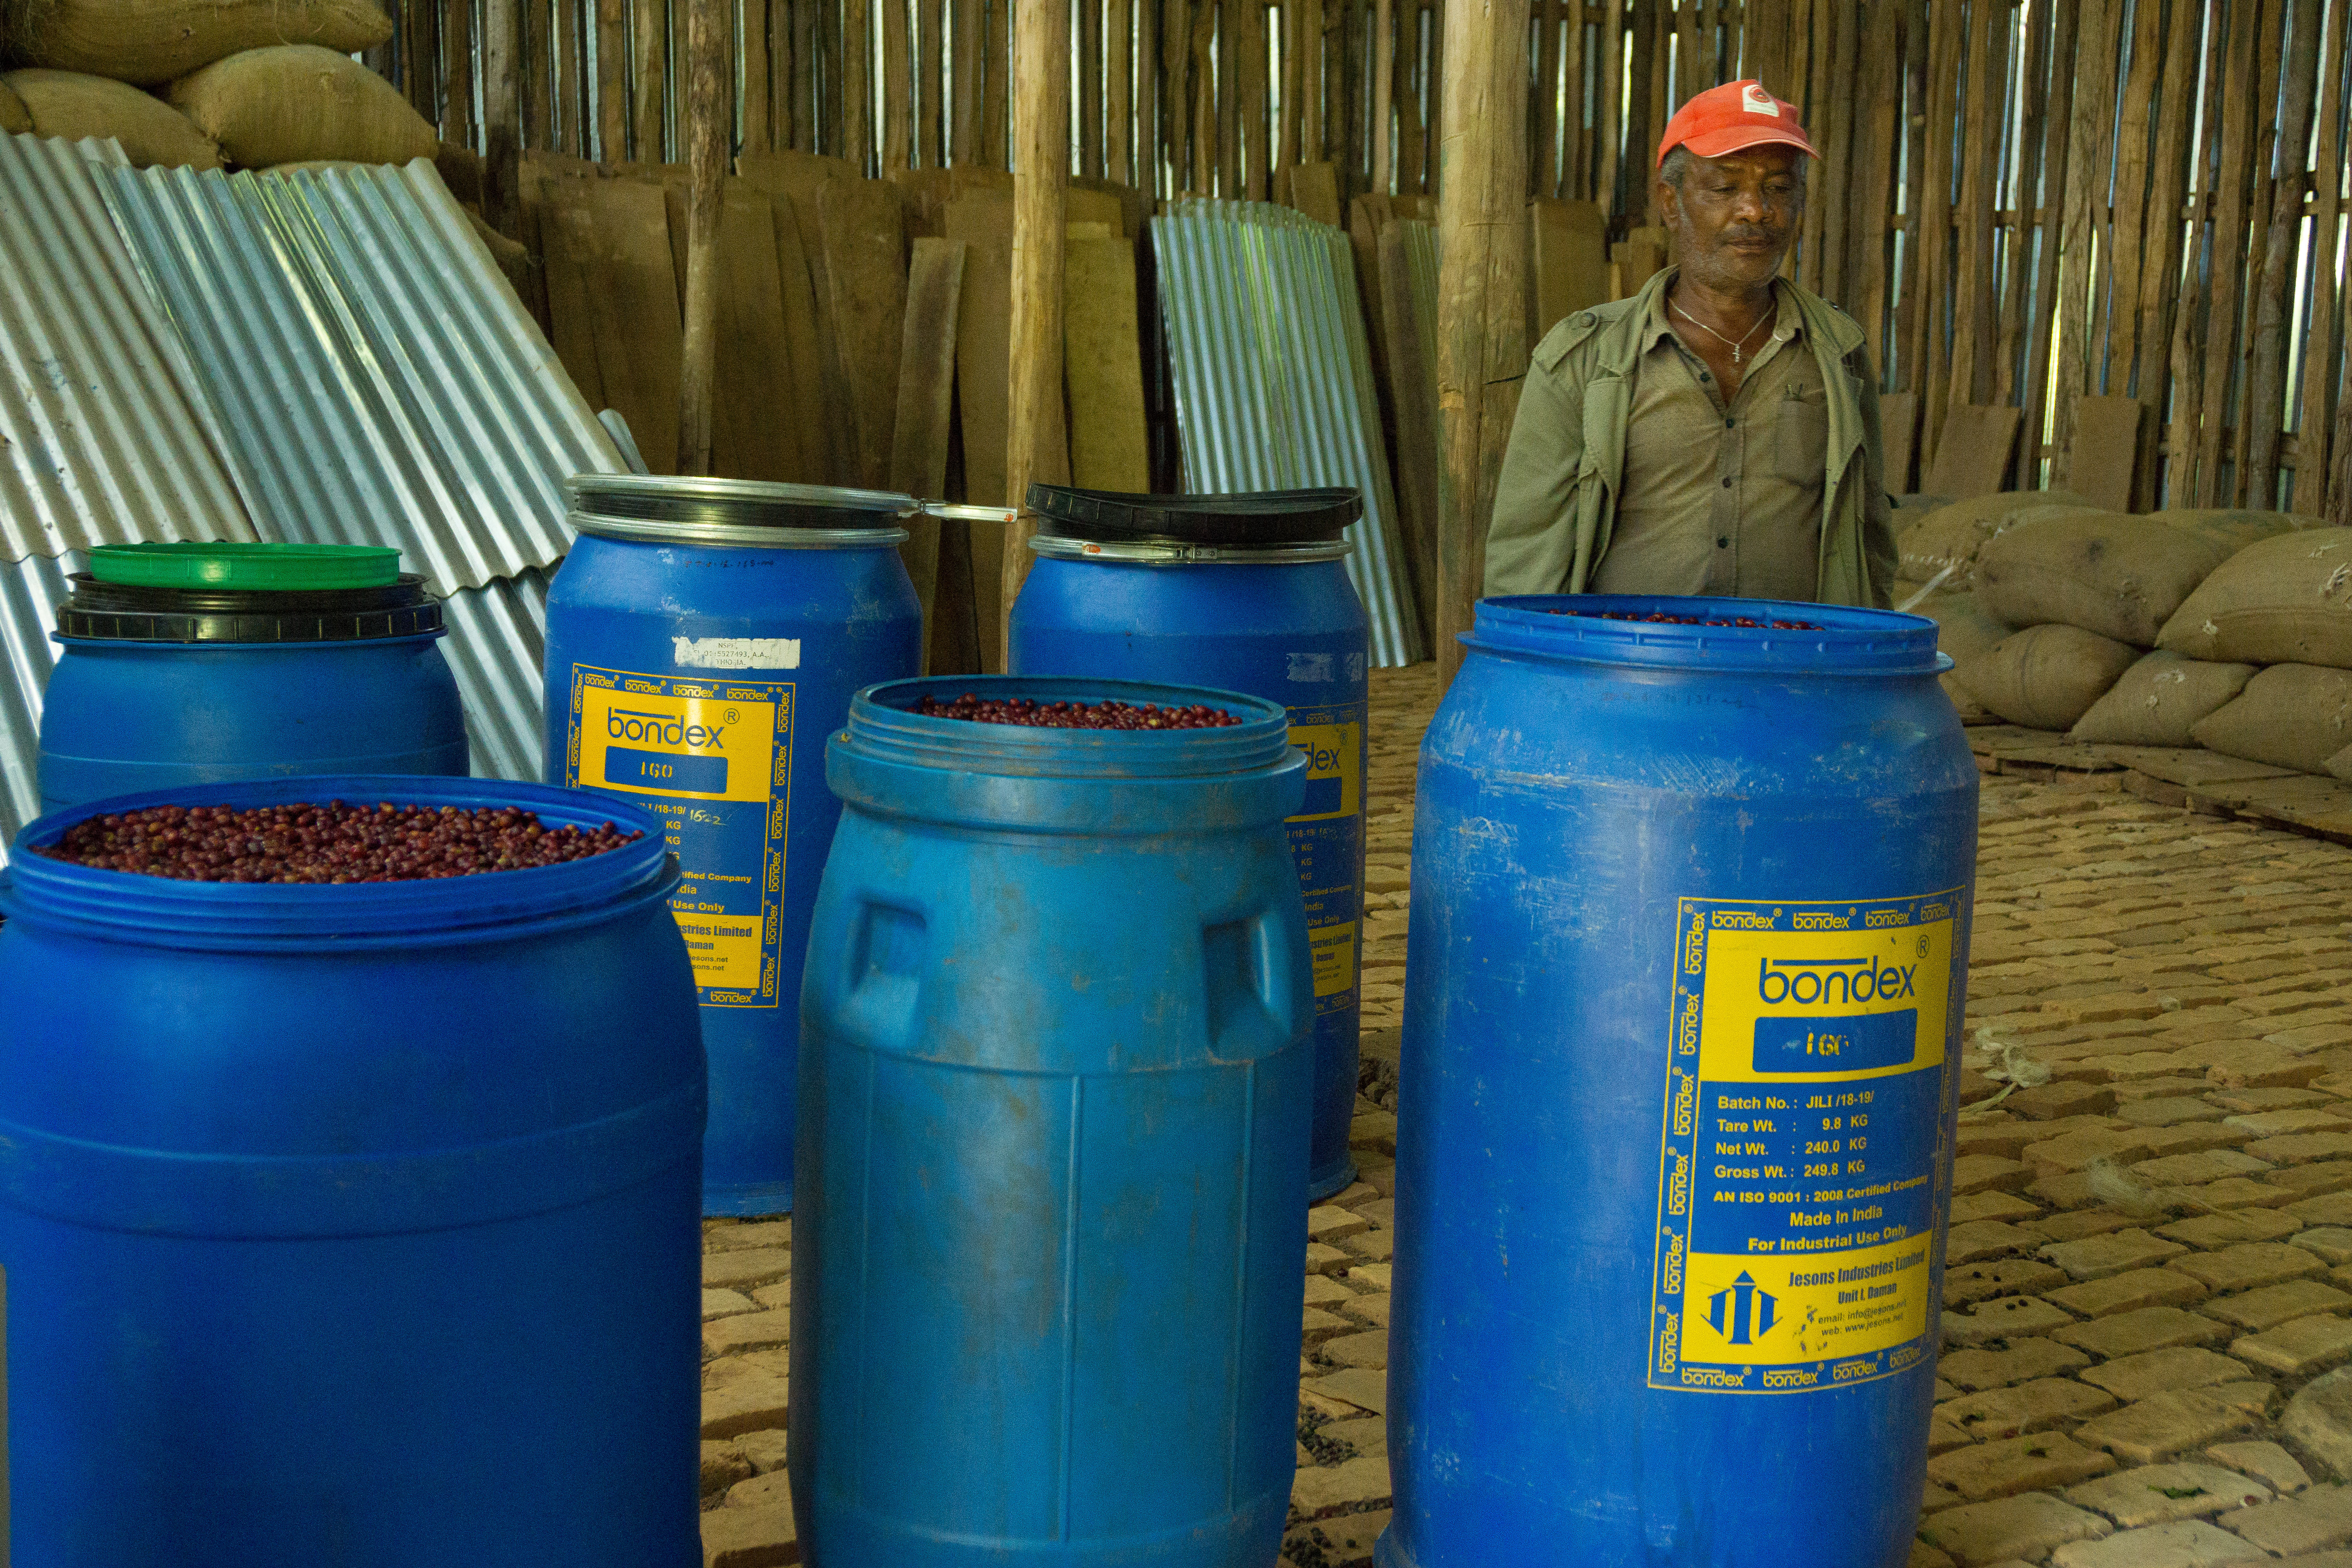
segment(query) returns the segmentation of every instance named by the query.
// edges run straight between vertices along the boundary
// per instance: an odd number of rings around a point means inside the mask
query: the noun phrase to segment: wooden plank
[[[2135,331],[2137,370],[2126,387],[2152,408],[2160,411],[2165,398],[2174,319],[2179,297],[2183,227],[2181,215],[2196,117],[2194,101],[2188,93],[2158,94],[2155,147],[2151,158],[2151,190],[2142,244],[2143,275],[2137,292],[2140,316]],[[2200,7],[2184,1],[2174,5],[2166,40],[2163,81],[2188,82],[2194,79]]]
[[[2032,205],[2040,181],[2049,97],[2048,35],[2054,17],[2048,6],[2025,8],[2019,13],[2023,34],[2022,57],[2015,78],[2019,127],[2007,181],[2021,206]],[[2022,217],[2006,232],[2000,258],[2002,274],[1999,343],[1991,400],[2023,405],[2020,377],[2025,358],[2028,331],[2047,331],[2039,309],[2028,316],[2032,256],[2037,222]],[[2021,419],[2021,428],[2028,432],[2019,464],[2018,483],[2021,489],[2040,489],[2042,426]]]
[[[2000,145],[2005,125],[2007,33],[2012,14],[2005,5],[1973,6],[1969,27],[1968,82],[1961,135],[1962,184],[1959,205],[1950,395],[1951,404],[1990,404],[1995,379],[1992,363],[1999,316],[1995,275],[1995,226]]]
[[[979,163],[990,168],[1007,168],[1010,144],[1008,96],[1011,75],[1010,19],[1006,0],[982,0],[985,26],[983,50],[986,62],[982,92],[982,149]]]
[[[1135,245],[1130,239],[1114,236],[1067,240],[1065,282],[1065,371],[1069,415],[1068,454],[1070,482],[1083,488],[1142,493],[1150,488],[1138,311]]]
[[[2248,196],[2256,115],[2269,108],[2255,102],[2260,13],[2264,7],[2256,0],[2240,0],[2231,7],[2229,57],[2222,79],[2225,99],[2210,246],[2214,259],[2209,289],[2204,292],[2206,336],[2193,487],[2194,506],[2228,506],[2236,490],[2234,483],[2225,483],[2221,471],[2227,412],[2234,376],[2244,273],[2237,259],[2248,247]]]
[[[1674,0],[1674,72],[1668,89],[1666,107],[1669,114],[1709,82],[1703,80],[1698,63],[1700,49],[1699,0]]]
[[[462,146],[473,145],[474,137],[472,49],[473,46],[471,0],[445,0],[440,19],[441,70],[439,133],[442,141]]]
[[[923,166],[937,167],[946,163],[943,100],[945,86],[945,46],[948,0],[919,0],[919,63],[915,95],[919,115],[917,140],[917,155]]]
[[[832,331],[841,386],[847,392],[859,485],[870,489],[883,489],[890,469],[889,442],[898,407],[898,361],[904,332],[908,263],[903,223],[897,189],[889,181],[835,180],[824,182],[817,196]]]
[[[974,189],[950,201],[946,212],[947,239],[968,247],[958,323],[957,362],[958,415],[964,461],[966,500],[985,504],[1005,504],[1008,495],[1009,394],[1011,367],[1013,200],[1010,193]],[[972,588],[982,668],[1002,671],[1003,665],[1002,626],[1003,538],[1000,531],[983,527],[971,534]]]
[[[629,157],[628,139],[632,86],[626,63],[629,26],[627,0],[594,0],[596,43],[594,115],[595,142],[593,155],[603,162],[618,162]]]
[[[820,151],[817,127],[820,121],[818,46],[818,5],[815,0],[786,0],[792,9],[794,68],[792,150],[806,154],[814,154]]]
[[[1394,187],[1397,142],[1392,122],[1395,115],[1397,53],[1397,7],[1392,0],[1375,0],[1372,26],[1370,192],[1387,195]]]
[[[832,309],[834,295],[826,264],[822,223],[822,192],[827,184],[855,178],[845,160],[797,152],[782,151],[762,154],[745,154],[737,160],[740,175],[777,199],[779,213],[791,218],[810,286],[819,363],[825,391],[815,418],[825,433],[828,483],[856,486],[861,467],[852,406],[854,395],[842,377],[843,356],[836,341],[836,324]]]
[[[1538,199],[1529,204],[1530,253],[1527,291],[1529,306],[1528,342],[1535,344],[1569,314],[1608,300],[1607,217],[1596,204]]]
[[[1265,200],[1268,194],[1272,158],[1269,152],[1269,14],[1263,5],[1248,4],[1233,8],[1241,28],[1239,97],[1236,112],[1244,140],[1244,191],[1251,199]]]
[[[1133,167],[1128,181],[1151,197],[1165,194],[1163,169],[1160,155],[1162,146],[1161,115],[1170,101],[1160,92],[1161,60],[1160,23],[1160,7],[1157,0],[1134,0],[1136,33],[1136,121]]]
[[[1920,397],[1916,392],[1899,392],[1882,395],[1881,401],[1884,482],[1890,493],[1912,494],[1912,478],[1916,457]]]
[[[1741,75],[1759,80],[1768,90],[1787,98],[1787,0],[1749,0],[1745,9]]]
[[[2032,287],[2033,319],[2027,343],[2025,380],[2022,388],[2022,426],[2037,439],[2050,426],[2050,368],[2056,330],[2062,256],[2061,233],[2069,199],[2070,154],[2081,0],[2055,0],[2050,56],[2053,62],[2042,155],[2042,215]],[[2066,458],[2062,454],[2050,470],[2054,479],[2063,472]]]
[[[1074,95],[1076,100],[1077,119],[1074,144],[1080,176],[1102,178],[1104,165],[1103,0],[1073,0],[1076,11]]]
[[[599,388],[599,403],[622,414],[650,468],[673,473],[679,442],[681,321],[664,195],[656,185],[635,181],[563,179],[542,184],[542,237],[550,261],[550,302],[559,354],[572,367],[583,355],[594,365],[592,374],[574,378]]]
[[[910,58],[910,27],[908,0],[881,0],[878,20],[881,41],[881,76],[880,97],[882,166],[887,175],[910,169],[913,142],[910,104],[912,79]]]
[[[2019,429],[2020,410],[2007,405],[1957,405],[1950,408],[1921,492],[1960,500],[2003,490]]]
[[[2116,511],[2149,510],[2149,499],[2144,487],[2144,475],[2154,436],[2154,411],[2135,397],[2116,395],[2084,398],[2078,404],[2074,438],[2077,444],[2068,466],[2067,488],[2100,509]]]
[[[945,497],[952,428],[955,348],[966,247],[942,239],[925,237],[913,241],[892,439],[888,489],[929,500]],[[939,641],[939,593],[942,522],[926,515],[908,520],[908,540],[899,548],[922,606],[927,653]],[[971,618],[968,566],[960,609],[966,626]]]
[[[2139,334],[2139,294],[2143,278],[2143,254],[2148,225],[2166,221],[2168,215],[2149,211],[2147,190],[2151,124],[2164,67],[2162,6],[2150,3],[2138,4],[2131,44],[2132,60],[2117,125],[2111,300],[2107,344],[2104,357],[2105,387],[2116,392],[2132,392]]]
[[[2218,14],[2210,18],[2200,64],[2207,85],[2197,110],[2200,120],[2191,174],[2199,195],[2186,222],[2185,247],[2188,274],[2200,280],[2179,300],[2170,344],[2171,423],[2159,430],[2160,444],[2167,448],[2159,493],[2178,506],[2194,505],[2197,441],[2210,323],[2210,299],[2202,280],[2211,264],[2213,195],[2219,181],[2219,162],[2226,96],[2221,83],[2230,45],[2224,19]]]
[[[1134,0],[1106,0],[1105,96],[1105,170],[1107,178],[1122,183],[1135,183],[1134,135],[1135,100],[1133,76],[1134,58]]]
[[[1655,167],[1655,145],[1664,125],[1654,117],[1651,89],[1660,11],[1654,1],[1648,5],[1628,3],[1626,16],[1631,36],[1630,52],[1622,68],[1622,89],[1628,100],[1622,157],[1622,188],[1613,220],[1621,226],[1654,222],[1653,176]]]
[[[526,230],[521,159],[521,87],[518,11],[510,0],[485,0],[482,57],[485,162],[484,216],[495,230],[540,252],[538,234]]]
[[[769,134],[765,146],[746,151],[763,152],[786,150],[793,144],[796,73],[795,39],[792,0],[767,0],[768,50],[770,62],[768,120]]]
[[[843,145],[840,151],[859,175],[866,174],[874,159],[872,35],[874,0],[842,0],[843,75],[842,87]],[[892,0],[881,0],[887,6]]]
[[[1302,164],[1290,171],[1291,205],[1317,221],[1337,227],[1344,226],[1345,218],[1340,207],[1337,170],[1329,162]]]
[[[719,279],[711,473],[730,478],[804,483],[811,470],[803,447],[814,398],[796,395],[798,372],[784,306],[773,202],[766,194],[737,178],[725,185],[719,240]]]
[[[724,183],[730,150],[732,116],[724,30],[731,26],[731,6],[722,11],[720,0],[681,0],[688,10],[688,80],[687,137],[692,172],[688,197],[688,260],[684,300],[677,473],[709,475],[712,451],[719,270],[718,254]]]
[[[1862,74],[1856,56],[1860,46],[1857,31],[1860,0],[1830,0],[1824,8],[1833,13],[1830,41],[1830,71],[1823,84],[1826,99],[1826,153],[1821,172],[1828,189],[1848,194],[1847,205],[1859,211],[1861,204],[1852,202],[1855,146],[1853,97]],[[1808,216],[1817,209],[1821,214],[1821,280],[1823,296],[1850,305],[1855,298],[1847,269],[1852,247],[1848,224],[1834,221],[1831,202],[1808,203]]]
[[[783,477],[795,483],[835,484],[843,466],[835,458],[838,404],[833,392],[818,295],[793,202],[767,195],[782,307],[781,319],[788,353],[781,367],[783,378],[782,410],[791,420],[791,444],[786,449],[792,470]],[[746,189],[758,189],[744,180]]]
[[[1921,294],[1913,326],[1920,339],[1911,385],[1922,394],[1922,468],[1931,467],[1951,396],[1949,353],[1946,338],[1949,328],[1953,247],[1951,196],[1958,128],[1958,84],[1966,36],[1960,6],[1944,3],[1927,8],[1933,27],[1927,79],[1928,104],[1925,140],[1925,181],[1916,229]]]
[[[521,0],[522,26],[519,35],[524,65],[524,144],[529,147],[564,151],[555,140],[552,78],[555,66],[554,18],[550,0]]]
[[[1864,330],[1874,367],[1883,378],[1886,364],[1890,234],[1884,216],[1894,210],[1894,185],[1901,89],[1901,0],[1868,0],[1870,21],[1857,89],[1862,96],[1857,110],[1851,162],[1854,195],[1847,205],[1845,290],[1853,315]]]
[[[1528,0],[1494,0],[1487,5],[1449,5],[1442,112],[1448,154],[1440,195],[1439,395],[1444,426],[1437,565],[1440,584],[1435,616],[1440,679],[1449,681],[1463,655],[1457,635],[1469,630],[1475,602],[1483,591],[1485,532],[1528,355],[1524,309],[1526,145],[1522,135],[1528,79]]]
[[[1623,190],[1622,140],[1623,128],[1620,110],[1624,64],[1622,55],[1627,0],[1606,0],[1599,33],[1599,105],[1596,132],[1599,163],[1595,176],[1595,197],[1614,224],[1629,211],[1634,194]],[[1637,149],[1634,157],[1638,167],[1641,156]],[[1786,0],[1773,0],[1775,4],[1785,5]]]
[[[2305,198],[2312,184],[2305,163],[2315,105],[2321,0],[2290,0],[2288,53],[2284,67],[2282,101],[2284,111],[2278,141],[2283,174],[2274,184],[2263,272],[2253,314],[2251,376],[2238,418],[2248,431],[2245,491],[2249,506],[2267,510],[2276,504],[2279,456],[2285,411],[2287,340],[2295,301],[2290,299],[2304,218]],[[2326,168],[2326,180],[2340,186],[2341,168]]]
[[[2313,248],[2308,275],[2315,279],[2298,426],[2299,450],[2290,509],[2310,515],[2321,515],[2325,505],[2336,379],[2330,363],[2345,353],[2345,297],[2326,280],[2336,279],[2343,209],[2340,184],[2320,177],[2312,205]],[[2345,167],[2345,121],[2348,44],[2352,42],[2352,26],[2330,30],[2321,69],[2320,136],[2314,168],[2323,172]]]
[[[440,75],[439,56],[434,35],[435,7],[430,0],[401,0],[394,12],[399,41],[400,88],[410,103],[427,122],[438,120],[436,99]]]
[[[1559,196],[1560,121],[1562,7],[1559,0],[1545,0],[1531,8],[1535,16],[1536,36],[1534,88],[1530,95],[1530,170],[1535,195],[1551,199]]]
[[[1068,483],[1069,452],[1063,406],[1064,304],[1069,121],[1069,12],[1065,0],[1018,0],[1019,32],[1015,65],[1015,182],[1012,247],[1007,457],[1007,501],[1021,507],[1032,482]],[[1025,544],[1034,527],[1023,517],[1008,527],[1003,542],[999,636],[1027,574],[1031,557]]]
[[[580,110],[586,99],[581,89],[582,32],[584,6],[579,0],[553,0],[552,30],[555,41],[556,71],[551,81],[552,117],[551,131],[556,147],[586,158],[592,152]]]
[[[1889,351],[1894,365],[1893,385],[1916,390],[1922,384],[1917,361],[1926,345],[1918,324],[1923,316],[1919,218],[1925,186],[1925,134],[1909,133],[1904,165],[1904,211],[1909,226],[1900,241],[1899,268],[1890,285],[1895,291],[1894,322]],[[1895,0],[1901,12],[1903,37],[1903,124],[1924,124],[1927,95],[1927,77],[1930,34],[1927,0]]]
[[[845,130],[843,17],[839,5],[828,3],[819,6],[814,36],[814,56],[817,66],[817,84],[814,151],[839,158],[845,153]]]
[[[1590,98],[1586,90],[1587,43],[1590,28],[1582,0],[1568,5],[1562,45],[1563,65],[1562,139],[1558,195],[1565,199],[1591,201],[1591,138],[1583,125]]]

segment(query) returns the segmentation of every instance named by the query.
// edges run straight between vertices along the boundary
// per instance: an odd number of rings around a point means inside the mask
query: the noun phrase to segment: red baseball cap
[[[1793,146],[1809,156],[1819,157],[1799,121],[1797,106],[1771,96],[1758,80],[1737,80],[1702,91],[1685,101],[1667,123],[1658,149],[1658,164],[1678,144],[1700,157],[1715,158],[1754,146],[1777,143]]]

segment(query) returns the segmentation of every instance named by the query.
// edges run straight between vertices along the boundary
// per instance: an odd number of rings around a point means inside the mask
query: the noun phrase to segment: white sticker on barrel
[[[791,638],[703,637],[673,637],[674,661],[679,668],[725,670],[797,669],[801,661],[801,640]]]
[[[1686,1391],[1778,1394],[1836,1387],[1893,1375],[1927,1359],[1947,1058],[1958,890],[1900,900],[1841,903],[1680,900],[1664,1096],[1649,1387]]]

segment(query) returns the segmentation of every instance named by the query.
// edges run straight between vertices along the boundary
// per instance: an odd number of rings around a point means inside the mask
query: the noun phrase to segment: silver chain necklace
[[[1736,342],[1696,318],[1670,298],[1668,302],[1677,314],[1732,348],[1735,364],[1741,363],[1743,347],[1761,327],[1775,319],[1775,313],[1769,313],[1760,317],[1744,336]]]

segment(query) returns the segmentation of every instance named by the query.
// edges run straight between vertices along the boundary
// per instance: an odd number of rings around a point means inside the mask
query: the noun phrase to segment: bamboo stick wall
[[[2024,415],[2012,486],[2064,485],[2084,399],[2131,397],[2148,409],[2141,504],[2285,506],[2318,513],[2332,458],[2344,520],[2352,522],[2352,417],[2345,345],[2351,0],[1533,0],[1528,163],[1530,195],[1601,204],[1617,233],[1653,221],[1652,153],[1666,116],[1696,89],[1749,74],[1799,103],[1822,154],[1792,272],[1864,323],[1887,389],[1917,395],[1921,475],[1953,408],[2007,404]],[[1339,194],[1434,192],[1442,35],[1435,8],[1413,0],[1073,0],[1072,171],[1158,195],[1279,195],[1288,165],[1331,163]],[[1009,0],[721,0],[733,6],[737,147],[844,154],[873,173],[1008,161]],[[520,0],[513,26],[522,143],[611,163],[681,158],[685,0]],[[452,142],[480,148],[492,103],[480,68],[493,0],[406,0],[394,40],[374,59]]]

